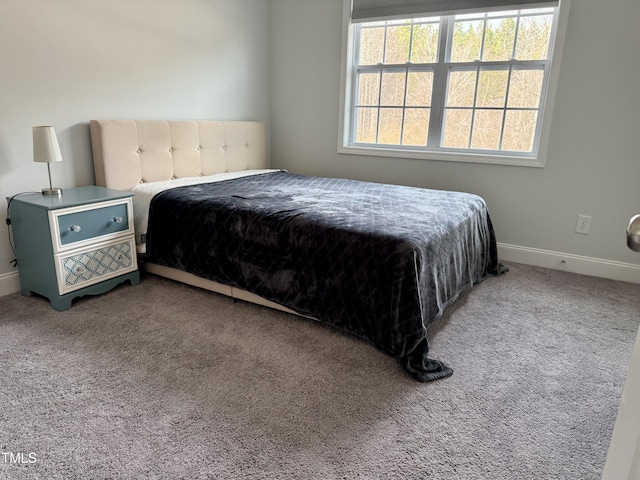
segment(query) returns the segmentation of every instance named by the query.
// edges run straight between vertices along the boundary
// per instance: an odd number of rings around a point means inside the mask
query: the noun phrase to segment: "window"
[[[340,152],[457,160],[542,166],[543,115],[548,103],[554,43],[558,21],[558,6],[552,3],[495,8],[427,16],[421,12],[402,18],[395,16],[373,17],[372,21],[352,20],[358,0],[354,0],[353,15],[349,0],[348,47],[344,77],[343,117]]]

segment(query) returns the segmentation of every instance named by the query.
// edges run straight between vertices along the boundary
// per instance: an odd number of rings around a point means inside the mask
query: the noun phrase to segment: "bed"
[[[320,321],[369,342],[379,350],[397,358],[406,371],[418,381],[431,381],[451,375],[452,369],[443,362],[429,357],[427,327],[441,317],[447,308],[475,284],[504,270],[497,258],[495,235],[484,200],[477,195],[342,179],[311,177],[268,167],[265,127],[259,122],[92,120],[90,124],[96,184],[116,189],[133,191],[137,248],[141,266],[149,272],[240,299],[276,308]]]

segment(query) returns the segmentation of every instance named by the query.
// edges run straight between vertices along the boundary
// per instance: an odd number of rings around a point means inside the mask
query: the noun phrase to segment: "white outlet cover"
[[[578,218],[575,231],[577,233],[584,234],[588,234],[590,230],[590,228],[592,217],[587,215],[578,215]]]

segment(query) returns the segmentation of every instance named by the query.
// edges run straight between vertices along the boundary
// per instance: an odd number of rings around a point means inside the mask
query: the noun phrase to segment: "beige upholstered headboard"
[[[240,121],[182,121],[90,120],[90,126],[96,184],[114,189],[127,190],[140,183],[170,180],[174,178],[192,177],[232,171],[266,168],[266,144],[264,124],[260,122]]]

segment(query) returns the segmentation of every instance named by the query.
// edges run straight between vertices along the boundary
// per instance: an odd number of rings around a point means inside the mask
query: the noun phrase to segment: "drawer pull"
[[[77,266],[75,269],[75,272],[79,274],[81,274],[85,272],[86,270],[85,268],[81,266]]]
[[[71,231],[76,232],[80,232],[81,230],[81,226],[79,225],[72,225],[70,228]]]
[[[123,221],[123,217],[119,216],[117,216],[113,218],[112,221],[116,223],[122,223]]]

